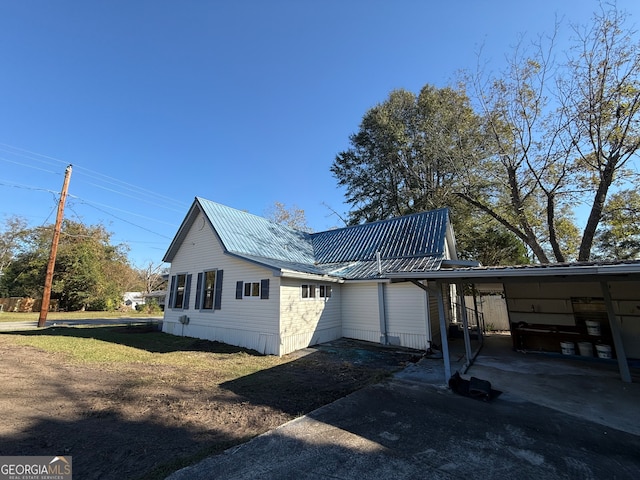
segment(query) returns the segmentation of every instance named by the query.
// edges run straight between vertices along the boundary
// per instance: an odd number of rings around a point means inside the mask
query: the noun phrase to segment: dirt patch
[[[379,380],[417,358],[413,352],[386,348],[359,342],[342,340],[282,357],[274,367],[230,380],[218,378],[215,369],[195,371],[188,367],[138,364],[107,364],[99,366],[73,363],[63,355],[44,352],[29,346],[17,346],[0,335],[1,382],[0,407],[3,418],[0,424],[0,455],[72,455],[75,478],[90,479],[163,478],[172,471],[246,440]],[[221,344],[199,341],[192,350],[204,360],[213,351],[220,352]]]

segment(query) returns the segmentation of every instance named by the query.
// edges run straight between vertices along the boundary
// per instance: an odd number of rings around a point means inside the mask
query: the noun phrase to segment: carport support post
[[[463,284],[456,284],[457,293],[460,300],[461,311],[462,315],[463,331],[467,364],[466,368],[470,367],[472,360],[472,354],[471,350],[469,328],[466,305],[464,295]]]
[[[614,345],[615,347],[617,360],[622,381],[629,383],[632,382],[631,376],[623,344],[621,332],[621,328],[614,311],[610,292],[608,282],[601,282],[601,286],[605,302]]]
[[[447,329],[442,291],[442,286],[440,282],[436,282],[436,287],[429,289],[436,295],[438,306],[439,318],[442,347],[442,351],[445,373],[445,384],[447,384],[452,375],[448,345]]]

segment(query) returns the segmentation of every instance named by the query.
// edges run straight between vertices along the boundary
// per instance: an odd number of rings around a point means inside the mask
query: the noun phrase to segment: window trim
[[[317,293],[317,285],[312,283],[309,283],[305,284],[301,284],[301,297],[303,300],[312,301],[317,299],[318,298]],[[312,295],[309,293],[313,292],[313,294]]]
[[[170,308],[177,310],[188,310],[189,308],[191,281],[191,274],[184,272],[172,275],[172,281],[170,295]],[[182,287],[179,286],[181,277],[184,277],[184,283]],[[179,307],[177,305],[179,297],[182,301]],[[182,293],[181,298],[179,295],[180,288],[182,288]]]
[[[319,300],[328,301],[332,296],[332,284],[322,283],[319,284],[315,283],[305,283],[300,285],[300,298],[305,301],[315,301]],[[308,294],[312,292],[312,296]]]
[[[236,282],[236,287],[235,296],[236,300],[249,299],[269,300],[270,280],[268,279],[260,279],[262,280],[245,282],[240,280]],[[244,295],[248,288],[250,295]]]
[[[213,311],[221,309],[222,294],[223,274],[224,273],[222,269],[209,269],[199,272],[198,271],[197,280],[195,306],[199,311]],[[214,280],[211,288],[207,288],[207,277],[209,273],[214,273]],[[210,292],[211,306],[206,306],[208,295],[206,294]]]
[[[246,280],[243,284],[243,292],[242,299],[261,299],[261,282],[257,281],[251,282],[253,281],[246,282]],[[247,290],[249,291],[249,295],[247,295]]]

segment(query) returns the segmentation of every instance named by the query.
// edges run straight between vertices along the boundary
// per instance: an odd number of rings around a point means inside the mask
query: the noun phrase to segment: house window
[[[332,286],[330,285],[320,285],[319,288],[319,297],[322,298],[330,298],[331,296],[332,290]]]
[[[312,284],[304,284],[300,287],[302,287],[302,298],[306,298],[308,299],[315,298],[316,296],[316,285]]]
[[[244,298],[250,298],[269,299],[269,286],[270,282],[269,279],[264,279],[257,282],[248,282],[238,281],[236,284],[236,299],[241,300]]]
[[[174,308],[183,308],[186,280],[186,274],[181,274],[176,276],[176,290]]]
[[[191,282],[191,274],[178,274],[171,277],[172,278],[169,303],[171,308],[178,309],[188,309],[189,303],[189,294]]]
[[[196,295],[196,307],[205,310],[217,310],[221,309],[221,300],[223,276],[223,270],[212,270],[198,273]]]
[[[244,297],[255,297],[259,298],[260,296],[260,283],[258,282],[245,282],[244,285]]]
[[[204,272],[203,279],[203,298],[202,309],[213,309],[214,302],[214,298],[216,275],[216,271],[208,271]]]

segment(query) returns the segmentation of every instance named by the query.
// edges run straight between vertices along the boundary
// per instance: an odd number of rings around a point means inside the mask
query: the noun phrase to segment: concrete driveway
[[[582,381],[579,369],[555,375],[550,382],[534,388],[525,380],[512,382],[522,375],[505,364],[512,377],[499,370],[500,360],[490,347],[486,355],[480,354],[469,375],[492,373],[495,379],[491,386],[505,392],[489,403],[455,394],[443,385],[441,361],[424,359],[401,372],[389,381],[363,389],[230,450],[172,474],[167,480],[230,479],[414,479],[419,478],[442,479],[474,478],[497,479],[528,478],[563,479],[640,479],[640,436],[634,432],[640,432],[640,391],[637,384],[623,384],[617,379],[617,386],[628,394],[620,404],[628,426],[621,430],[619,420],[609,420],[604,409],[589,407],[589,396],[598,397],[600,392],[578,391],[564,405],[560,396],[554,407],[537,400],[545,396],[543,390],[565,383],[565,391],[572,391],[572,381]],[[616,394],[605,400],[609,410],[616,409]],[[588,379],[586,385],[595,385],[608,375]],[[573,403],[575,398],[582,399],[582,411]],[[546,374],[536,371],[535,375],[545,378]]]

